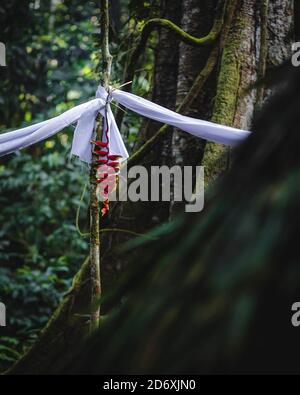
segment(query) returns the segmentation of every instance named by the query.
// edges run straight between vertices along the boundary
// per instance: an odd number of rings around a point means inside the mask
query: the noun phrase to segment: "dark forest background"
[[[117,234],[102,235],[102,277],[103,293],[101,329],[82,347],[73,341],[82,330],[72,311],[85,292],[80,277],[88,265],[89,240],[79,233],[88,230],[88,193],[81,199],[83,189],[88,177],[89,169],[69,156],[73,129],[65,130],[57,136],[16,154],[0,159],[0,301],[7,304],[8,326],[0,329],[0,367],[2,371],[12,366],[34,344],[33,348],[16,367],[15,373],[65,372],[70,373],[202,373],[240,371],[299,372],[295,354],[299,340],[290,324],[291,308],[299,291],[299,254],[297,250],[299,191],[299,70],[290,66],[292,43],[300,39],[300,9],[298,0],[150,0],[110,0],[110,48],[114,59],[111,81],[114,86],[133,80],[125,89],[189,116],[254,131],[253,136],[236,151],[195,138],[178,130],[169,129],[152,149],[138,161],[145,166],[158,165],[205,166],[207,201],[205,212],[191,216],[183,213],[183,205],[174,203],[130,203],[119,205],[101,222],[104,228],[117,227],[158,237],[157,241]],[[99,20],[100,10],[96,1],[62,0],[10,0],[0,5],[0,40],[7,46],[7,67],[0,67],[0,128],[3,132],[49,118],[93,97],[101,76],[101,61]],[[113,107],[123,136],[131,154],[141,148],[163,126]],[[57,308],[41,338],[37,341],[42,329]],[[76,220],[79,205],[81,210]]]

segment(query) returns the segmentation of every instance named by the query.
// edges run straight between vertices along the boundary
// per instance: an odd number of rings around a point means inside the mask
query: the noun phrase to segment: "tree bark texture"
[[[210,54],[211,48],[195,48],[181,42],[180,46],[178,79],[176,103],[178,108],[187,95],[200,71],[203,69]],[[215,9],[217,1],[209,2],[200,2],[196,0],[183,0],[183,15],[181,23],[182,29],[195,36],[203,36],[209,33],[212,27],[214,20]],[[203,157],[206,143],[205,141],[194,137],[182,131],[175,129],[173,134],[172,143],[172,164],[182,166],[195,166],[200,165]],[[211,84],[207,83],[205,87],[185,112],[186,115],[196,118],[208,119],[209,117],[212,94]],[[183,203],[171,202],[170,211],[173,215],[183,207]]]
[[[293,23],[293,0],[282,1],[270,0],[239,0],[237,6],[232,25],[221,57],[216,95],[212,117],[211,121],[247,130],[251,130],[253,117],[257,107],[263,99],[271,93],[266,91],[260,99],[257,89],[248,89],[259,79],[263,79],[269,67],[277,66],[289,57],[291,50],[291,34]],[[205,166],[206,182],[208,184],[215,180],[221,173],[225,171],[229,164],[228,158],[230,150],[224,146],[212,143],[207,143],[203,164]],[[264,6],[267,11],[267,15],[263,14]],[[267,38],[262,35],[263,31],[267,33]],[[266,67],[261,68],[265,62]]]

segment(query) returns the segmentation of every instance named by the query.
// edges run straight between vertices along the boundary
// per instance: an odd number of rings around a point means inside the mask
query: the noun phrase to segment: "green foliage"
[[[1,336],[0,353],[0,371],[3,371],[17,360],[19,359],[21,355],[16,349],[20,348],[20,343],[18,339],[13,337]]]
[[[129,3],[129,8],[133,17],[137,20],[149,19],[158,15],[160,8],[160,2],[157,0],[149,0],[145,1],[137,0],[130,0]]]
[[[61,298],[63,293],[68,290],[73,276],[77,271],[88,252],[87,240],[80,237],[77,232],[75,224],[75,214],[79,201],[82,188],[88,174],[81,164],[68,162],[64,155],[52,150],[41,157],[35,158],[23,153],[15,156],[6,164],[0,167],[0,175],[1,193],[0,202],[1,206],[0,217],[1,228],[0,233],[0,300],[7,304],[8,325],[4,332],[17,342],[19,352],[33,340],[44,325]],[[2,348],[0,360],[7,359],[7,353]]]
[[[95,76],[93,72],[96,62],[94,39],[97,27],[94,16],[96,12],[95,2],[89,1],[82,6],[82,2],[76,1],[41,2],[39,7],[35,1],[21,1],[13,0],[0,5],[0,24],[2,28],[1,40],[7,45],[7,67],[0,69],[0,102],[2,110],[0,116],[0,126],[7,127],[19,126],[24,122],[43,119],[72,106],[79,100],[84,100],[95,93]]]

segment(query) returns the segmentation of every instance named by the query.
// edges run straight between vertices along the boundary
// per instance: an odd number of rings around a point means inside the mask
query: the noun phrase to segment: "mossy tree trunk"
[[[293,18],[293,0],[239,0],[231,28],[222,53],[218,78],[218,83],[211,121],[248,130],[252,128],[252,121],[255,110],[259,110],[262,103],[271,92],[265,91],[262,84],[256,89],[247,89],[259,79],[262,80],[270,67],[278,66],[289,57],[291,49]],[[206,183],[210,184],[230,166],[230,150],[221,145],[208,142],[203,162],[205,167]]]
[[[256,65],[257,56],[255,43],[256,37],[256,0],[242,0],[237,2],[237,5],[230,29],[224,47],[220,62],[219,74],[217,80],[217,88],[211,120],[214,122],[230,126],[234,126],[245,129],[250,129],[252,116],[254,111],[255,91],[243,96],[243,91],[257,78]],[[206,183],[209,184],[228,168],[229,162],[230,149],[219,144],[207,143],[203,164],[205,168]]]

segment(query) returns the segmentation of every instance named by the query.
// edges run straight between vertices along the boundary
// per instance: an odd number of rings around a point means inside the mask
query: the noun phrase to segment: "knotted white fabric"
[[[92,152],[91,141],[93,136],[96,118],[99,112],[108,124],[109,130],[110,154],[119,156],[126,160],[129,156],[125,146],[109,104],[112,98],[125,107],[141,115],[156,121],[174,126],[195,136],[206,140],[231,146],[235,146],[250,135],[250,132],[216,124],[211,122],[205,121],[184,116],[130,93],[115,89],[111,89],[108,94],[102,86],[99,86],[95,99],[75,107],[56,117],[46,121],[24,128],[11,132],[0,134],[0,156],[11,153],[46,139],[61,131],[66,127],[76,122],[77,124],[74,134],[71,154],[77,156],[84,162],[91,163],[92,157]]]

